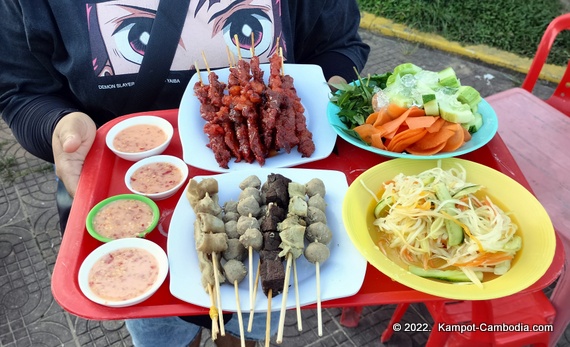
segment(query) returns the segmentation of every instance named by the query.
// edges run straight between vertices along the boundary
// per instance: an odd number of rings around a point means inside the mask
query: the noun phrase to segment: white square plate
[[[219,202],[222,206],[226,201],[237,200],[240,192],[239,183],[252,174],[257,175],[263,183],[270,173],[278,173],[296,182],[304,184],[313,178],[320,178],[324,183],[327,190],[325,195],[327,223],[333,234],[332,242],[329,244],[330,258],[320,266],[321,282],[321,297],[323,301],[354,295],[359,291],[364,279],[367,262],[354,246],[345,230],[342,218],[342,204],[348,185],[344,173],[338,171],[288,168],[276,170],[260,169],[253,171],[239,171],[211,176],[196,176],[195,180],[200,181],[206,177],[213,177],[219,182]],[[170,263],[170,290],[172,295],[184,301],[203,307],[210,307],[210,298],[201,284],[201,276],[198,266],[198,258],[195,246],[193,227],[195,214],[183,193],[173,213],[168,234],[167,251]],[[296,260],[300,301],[300,305],[315,303],[317,297],[315,271],[315,265],[307,261],[303,255]],[[220,289],[223,310],[237,312],[234,286],[225,282]],[[245,312],[250,309],[248,273],[239,285],[240,309]],[[267,299],[259,283],[254,309],[259,312],[267,312]],[[293,276],[291,271],[291,286],[287,297],[286,308],[295,308],[295,296]],[[282,305],[282,294],[272,298],[272,310],[277,311]],[[254,276],[258,263],[258,254],[254,251]],[[248,260],[244,260],[244,264],[248,267]]]
[[[282,152],[274,156],[267,158],[264,167],[269,168],[290,167],[326,158],[332,152],[336,139],[336,134],[334,130],[327,122],[327,108],[331,91],[327,84],[321,68],[317,65],[301,64],[284,64],[284,73],[293,77],[295,87],[305,109],[305,115],[307,122],[307,128],[312,132],[315,145],[315,151],[309,158],[303,158],[296,148],[292,149],[290,153]],[[229,169],[220,168],[211,149],[206,146],[209,141],[203,130],[205,122],[200,115],[200,103],[193,91],[195,83],[200,80],[197,72],[189,82],[180,104],[178,119],[178,128],[183,151],[183,159],[186,163],[195,167],[214,172],[225,172],[239,170],[251,170],[259,167],[259,163],[255,162],[250,164],[244,161],[237,163],[232,159],[229,164]],[[222,82],[228,82],[229,68],[214,70]],[[269,64],[261,64],[261,68],[264,72],[264,79],[267,84],[269,73]],[[202,80],[207,81],[207,71],[201,71]]]

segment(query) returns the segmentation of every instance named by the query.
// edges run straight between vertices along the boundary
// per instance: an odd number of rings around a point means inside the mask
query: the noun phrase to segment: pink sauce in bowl
[[[143,249],[135,248],[124,248],[109,253],[100,258],[93,266],[90,271],[88,276],[89,286],[94,294],[105,300],[116,301],[122,301],[132,299],[141,295],[150,289],[158,277],[159,267],[157,259],[149,252]]]
[[[147,229],[151,224],[153,220],[153,212],[150,206],[142,201],[131,199],[121,199],[112,202],[101,208],[95,216],[93,220],[93,227],[97,233],[104,237],[115,239],[130,237],[136,237]]]
[[[182,172],[177,166],[167,162],[157,162],[153,163],[150,163],[139,168],[131,175],[130,182],[132,189],[143,194],[154,194],[167,191],[179,184],[182,179]]]
[[[99,241],[104,242],[125,238],[143,237],[150,232],[156,227],[160,216],[160,212],[155,202],[146,197],[135,194],[122,194],[110,197],[98,203],[92,208],[87,216],[86,223],[86,227],[89,234]]]
[[[181,159],[175,156],[167,155],[156,155],[141,160],[135,163],[127,170],[124,180],[125,184],[130,191],[135,194],[139,194],[155,200],[162,200],[171,197],[182,187],[188,176],[189,172],[188,165]]]
[[[90,300],[99,304],[111,307],[126,307],[142,302],[154,294],[163,284],[168,274],[169,268],[168,258],[163,248],[150,240],[139,238],[124,238],[105,243],[95,249],[83,260],[78,273],[78,284],[83,294]]]
[[[154,155],[158,155],[164,152],[170,143],[174,134],[174,128],[170,122],[163,118],[157,116],[147,115],[141,115],[139,116],[127,117],[112,126],[107,133],[105,137],[105,141],[108,148],[121,158],[131,161],[137,161]]]
[[[129,153],[144,152],[155,148],[164,143],[167,139],[167,135],[159,126],[148,124],[137,124],[126,128],[118,133],[113,140],[113,146],[119,151]]]

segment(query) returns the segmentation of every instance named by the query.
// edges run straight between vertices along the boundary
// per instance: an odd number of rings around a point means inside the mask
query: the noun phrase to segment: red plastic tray
[[[104,320],[167,316],[208,314],[208,309],[184,302],[172,296],[169,290],[169,276],[154,296],[139,304],[124,308],[111,308],[93,303],[84,296],[79,287],[77,277],[80,266],[88,254],[102,243],[90,237],[85,228],[85,219],[89,211],[95,204],[109,196],[128,192],[123,179],[125,173],[132,163],[115,156],[105,145],[105,135],[113,125],[125,118],[143,114],[153,114],[169,120],[175,128],[175,135],[170,145],[164,153],[181,157],[182,149],[177,130],[178,109],[134,114],[118,118],[106,124],[99,129],[91,151],[86,159],[75,200],[73,204],[52,277],[52,291],[55,299],[64,309],[73,314],[88,319]],[[364,281],[360,291],[354,296],[322,302],[323,308],[360,306],[441,300],[441,298],[422,293],[395,282],[372,266],[368,264]],[[349,184],[363,172],[373,166],[389,159],[353,146],[339,138],[331,155],[327,158],[315,162],[304,164],[297,167],[337,170],[345,172]],[[462,156],[463,159],[475,161],[500,171],[517,181],[530,190],[528,183],[498,134],[488,144],[473,152]],[[157,229],[150,234],[148,238],[166,249],[167,234],[171,216],[183,190],[169,199],[157,202],[162,214]],[[564,258],[561,242],[557,242],[556,254],[552,265],[544,276],[527,290],[539,290],[547,286],[555,280],[561,270]],[[190,176],[214,174],[191,166],[190,167]],[[314,304],[304,308],[315,308]]]

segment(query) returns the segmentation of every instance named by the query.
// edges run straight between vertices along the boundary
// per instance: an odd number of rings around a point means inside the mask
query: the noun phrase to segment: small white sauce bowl
[[[144,196],[156,201],[166,199],[175,194],[183,185],[187,179],[189,172],[187,164],[181,159],[177,157],[168,155],[158,155],[143,159],[133,164],[127,171],[125,175],[125,184],[132,193]],[[163,192],[157,193],[145,193],[137,191],[132,187],[131,178],[135,171],[144,166],[153,163],[168,163],[173,165],[179,169],[181,173],[181,179],[175,186]]]
[[[120,239],[105,243],[94,250],[86,257],[81,266],[78,273],[78,280],[79,286],[84,295],[90,300],[98,304],[111,307],[123,307],[135,305],[147,299],[155,293],[163,283],[168,273],[169,269],[168,259],[166,253],[160,246],[153,242],[145,239],[135,238],[129,238],[125,239]],[[88,278],[90,271],[97,261],[111,252],[126,248],[136,248],[146,250],[156,258],[159,267],[157,279],[144,293],[130,299],[119,301],[113,301],[104,299],[96,295],[91,289]]]
[[[113,126],[106,135],[106,146],[118,156],[126,160],[132,161],[136,161],[155,155],[161,154],[169,145],[172,139],[174,132],[172,124],[166,120],[160,117],[149,115],[144,115],[140,116],[137,116],[123,120]],[[166,133],[166,140],[158,146],[152,149],[140,152],[125,152],[117,150],[114,145],[113,142],[118,133],[131,126],[138,125],[145,125],[145,124],[157,126],[161,128]]]

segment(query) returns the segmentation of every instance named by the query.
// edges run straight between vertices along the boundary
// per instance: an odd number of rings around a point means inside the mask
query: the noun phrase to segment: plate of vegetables
[[[556,245],[554,230],[548,214],[538,200],[519,183],[498,171],[477,163],[457,158],[430,160],[418,160],[399,158],[376,165],[359,176],[350,186],[343,202],[343,221],[350,239],[369,263],[394,280],[422,292],[455,300],[486,300],[510,295],[529,287],[546,272],[553,259]]]
[[[392,72],[361,77],[350,84],[334,85],[338,90],[330,99],[327,109],[327,115],[329,122],[340,137],[358,147],[387,157],[423,159],[435,159],[459,156],[475,150],[483,146],[493,138],[498,129],[498,118],[492,107],[483,99],[478,91],[470,86],[462,85],[451,67],[437,72],[423,69],[411,63],[398,65]]]

